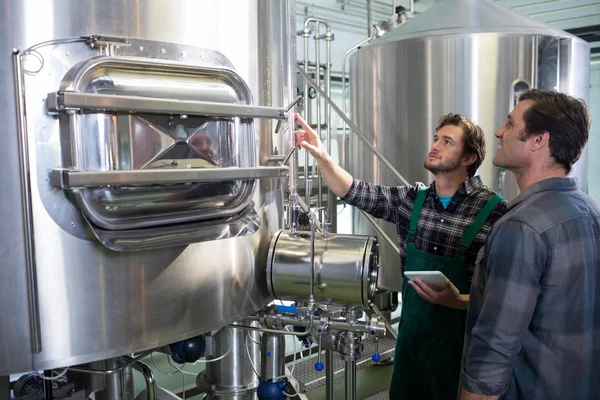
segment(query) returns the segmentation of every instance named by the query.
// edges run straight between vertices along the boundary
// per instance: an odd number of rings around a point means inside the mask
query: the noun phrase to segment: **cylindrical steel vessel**
[[[375,292],[379,267],[379,246],[376,237],[370,236],[332,234],[326,237],[319,235],[315,238],[315,246],[314,297],[315,301],[330,304],[368,307],[368,304]],[[280,231],[274,237],[271,243],[267,268],[267,282],[270,294],[278,299],[284,300],[305,301],[309,300],[311,272],[311,242],[310,235],[292,235],[287,231]]]
[[[267,332],[262,334],[261,341],[261,364],[260,379],[264,382],[275,380],[276,378],[280,379],[285,373],[285,338],[282,334],[270,333]]]
[[[181,0],[175,4],[162,0],[108,0],[101,2],[88,0],[5,1],[0,14],[0,51],[4,56],[0,69],[3,82],[0,103],[5,118],[0,131],[5,139],[0,150],[1,203],[11,205],[0,210],[3,232],[0,247],[0,320],[12,322],[0,324],[0,376],[31,370],[42,370],[115,357],[154,348],[211,331],[253,313],[268,304],[264,267],[272,235],[283,226],[283,195],[279,178],[258,178],[255,173],[263,168],[276,147],[280,155],[290,146],[282,134],[273,135],[275,121],[179,111],[178,106],[207,102],[219,102],[212,112],[224,106],[261,106],[281,109],[291,102],[296,87],[291,69],[295,64],[294,1],[247,0],[235,6],[207,0]],[[60,169],[102,178],[129,172],[169,170],[181,176],[231,167],[244,169],[246,178],[221,181],[132,184],[69,185]],[[121,101],[121,109],[112,104],[94,111],[85,111],[94,96]],[[86,105],[63,108],[68,95],[80,95]],[[12,64],[11,50],[20,49]]]
[[[498,143],[493,133],[503,124],[522,91],[529,88],[556,89],[584,99],[588,98],[589,44],[565,32],[551,28],[487,0],[457,0],[442,2],[360,49],[350,60],[350,95],[352,119],[373,143],[408,181],[430,183],[434,178],[423,166],[439,118],[448,113],[461,113],[481,126],[485,132],[487,153],[486,159],[478,172],[484,183],[510,200],[519,193],[513,174],[497,170],[491,163]],[[400,185],[393,176],[356,138],[351,138],[349,170],[358,179],[386,185]],[[382,244],[379,287],[397,290],[401,289],[401,275],[398,257],[387,244]],[[587,189],[586,153],[584,152],[573,171],[583,190]],[[372,234],[372,229],[359,212],[355,212],[353,219],[355,233]],[[396,238],[396,230],[392,225],[380,222],[381,226],[391,238]]]
[[[208,359],[215,359],[227,355],[220,360],[207,364],[206,375],[210,384],[210,388],[208,392],[208,400],[229,400],[256,399],[256,390],[258,386],[261,367],[258,342],[260,338],[259,332],[236,328],[232,325],[222,329],[214,335],[207,337],[207,349]],[[250,321],[241,321],[240,325],[250,325]]]

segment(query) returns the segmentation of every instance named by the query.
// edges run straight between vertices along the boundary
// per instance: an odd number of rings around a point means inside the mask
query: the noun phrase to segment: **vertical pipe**
[[[280,11],[286,18],[282,21],[288,41],[284,43],[284,61],[283,65],[288,67],[286,72],[285,70],[284,99],[287,94],[287,102],[290,104],[295,97],[296,81],[296,73],[294,69],[296,66],[296,50],[292,39],[296,33],[294,28],[295,17],[292,11],[295,2],[279,2],[280,8],[273,6],[273,10]],[[288,187],[289,191],[288,220],[291,234],[295,234],[297,213],[299,208],[297,187],[298,183],[298,152],[294,151],[288,163],[289,167]],[[290,149],[295,147],[294,126],[294,113],[290,112],[288,118],[288,128],[287,132]]]
[[[325,350],[326,358],[326,400],[334,400],[334,358],[332,350]]]
[[[371,0],[367,0],[367,35],[370,35],[372,23],[372,9]]]
[[[345,388],[346,400],[356,400],[356,361],[345,361]]]
[[[44,381],[44,388],[45,400],[53,400],[52,380],[48,379],[47,379],[45,380]],[[43,374],[45,378],[52,378],[52,371],[50,370],[45,370]]]
[[[112,400],[123,399],[123,371],[118,372],[103,376],[105,380],[105,385],[104,389],[100,391],[95,393],[95,400]],[[109,359],[104,361],[104,368],[107,370],[112,370],[120,367],[121,363],[116,359]]]
[[[26,116],[22,62],[21,54],[18,49],[13,49],[13,74],[15,85],[15,103],[16,107],[19,150],[20,176],[21,206],[23,210],[23,221],[24,243],[27,253],[25,259],[25,266],[27,273],[27,280],[29,300],[29,308],[31,332],[31,345],[34,353],[40,353],[42,349],[37,291],[37,281],[35,265],[35,250],[32,210],[30,173],[29,166],[28,136]]]
[[[266,332],[262,334],[261,343],[261,362],[260,379],[264,382],[278,378],[285,374],[285,337],[281,334],[276,334]]]
[[[413,13],[414,13],[414,0],[410,0],[410,12]]]
[[[329,27],[327,27],[325,39],[326,41],[326,68],[325,72],[326,94],[331,99],[331,70],[332,66],[331,57],[331,47],[332,35]],[[327,211],[330,224],[333,231],[337,231],[337,219],[336,221],[337,212],[336,208],[337,202],[337,198],[329,188],[327,190]],[[326,129],[327,151],[331,156],[332,148],[332,130],[331,107],[329,103],[326,103],[325,112],[326,121],[327,125]]]
[[[310,206],[310,202],[311,190],[312,187],[309,183],[309,153],[305,151],[304,175],[305,181],[305,203]],[[304,45],[304,70],[308,76],[309,52],[308,48],[309,44],[309,39],[310,31],[305,27],[303,31]],[[309,90],[309,86],[307,81],[305,78],[304,91],[304,105],[305,117],[306,121],[310,121],[309,108],[310,99],[308,94]]]
[[[320,77],[321,73],[320,50],[320,40],[321,42],[320,33],[320,26],[321,24],[318,20],[315,24],[315,33],[314,37],[315,43],[316,82],[318,87],[321,88],[321,79]],[[322,125],[321,112],[321,95],[317,90],[317,110],[317,134],[320,140],[322,138],[321,125]],[[317,206],[321,208],[322,202],[322,179],[320,170],[317,175],[318,193],[318,197]],[[311,203],[306,203],[309,205]]]
[[[147,400],[157,400],[157,389],[156,380],[153,372],[151,368],[145,363],[141,361],[136,361],[131,367],[141,373],[144,378],[145,384],[146,384]],[[132,357],[127,356],[123,357],[126,361],[131,361]]]

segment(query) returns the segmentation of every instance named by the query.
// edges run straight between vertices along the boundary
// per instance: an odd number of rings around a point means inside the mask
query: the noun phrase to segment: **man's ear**
[[[550,136],[549,132],[545,131],[541,132],[531,136],[529,141],[530,143],[530,150],[533,152],[537,151],[549,145]]]
[[[477,155],[473,154],[469,154],[462,157],[461,165],[467,167],[474,163],[477,159]]]

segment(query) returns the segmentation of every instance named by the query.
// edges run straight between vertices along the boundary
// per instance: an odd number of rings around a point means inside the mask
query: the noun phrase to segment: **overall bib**
[[[435,305],[421,298],[414,289],[407,284],[408,280],[404,275],[402,289],[402,310],[395,352],[394,369],[390,386],[390,400],[416,400],[421,399],[452,400],[457,398],[462,351],[467,312],[439,305]],[[496,205],[503,199],[498,194],[488,201],[471,224],[465,226],[460,242],[460,249],[453,258],[434,255],[416,249],[415,242],[418,222],[422,207],[431,188],[426,188],[419,191],[412,211],[406,243],[407,249],[405,271],[440,271],[457,287],[461,294],[469,294],[470,287],[466,273],[464,255]]]

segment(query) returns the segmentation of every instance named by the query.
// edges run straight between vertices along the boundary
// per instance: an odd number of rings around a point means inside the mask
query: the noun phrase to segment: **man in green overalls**
[[[482,183],[480,177],[475,175],[485,156],[485,141],[481,128],[459,114],[448,114],[440,119],[424,165],[436,178],[428,187],[419,182],[413,186],[392,187],[372,184],[357,180],[332,160],[314,131],[296,114],[296,119],[304,129],[296,132],[296,145],[305,149],[316,159],[323,178],[330,189],[344,201],[376,217],[394,223],[397,229],[401,261],[405,271],[441,271],[448,279],[445,289],[436,292],[419,280],[409,281],[404,277],[402,293],[402,311],[394,360],[394,369],[390,386],[390,400],[453,399],[457,398],[466,312],[470,284],[477,254],[494,222],[506,212],[506,202]]]

